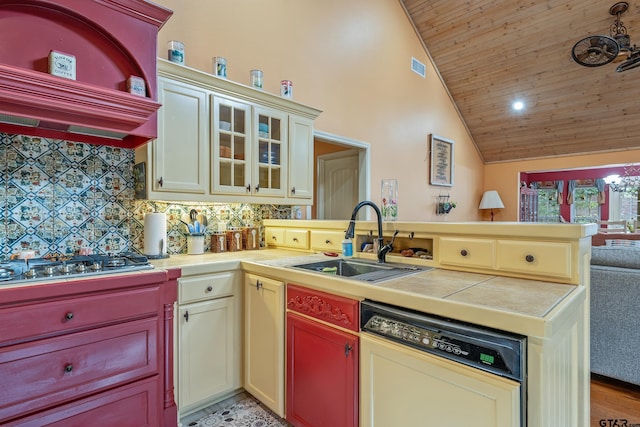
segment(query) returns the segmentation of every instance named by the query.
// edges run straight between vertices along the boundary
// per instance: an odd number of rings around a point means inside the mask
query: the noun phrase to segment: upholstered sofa
[[[590,307],[591,325],[591,372],[597,374],[630,383],[640,385],[640,248],[632,247],[592,246]]]

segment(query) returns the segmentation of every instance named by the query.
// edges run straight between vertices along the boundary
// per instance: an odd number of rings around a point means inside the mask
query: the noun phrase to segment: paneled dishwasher
[[[454,427],[470,425],[492,427],[526,427],[526,337],[435,316],[365,299],[361,304],[361,425],[381,427],[392,425]]]

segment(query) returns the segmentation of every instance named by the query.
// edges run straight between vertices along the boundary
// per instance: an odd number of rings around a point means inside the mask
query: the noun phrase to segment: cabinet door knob
[[[64,371],[68,373],[73,371],[73,365],[71,364],[67,364],[66,366],[65,364]]]
[[[526,254],[525,260],[529,263],[531,263],[535,261],[535,259],[533,255],[528,254],[527,256]]]
[[[293,188],[292,186],[291,193],[293,195],[295,195],[295,191],[296,191],[294,186]]]
[[[158,181],[159,186],[162,187],[163,187],[163,177],[160,177]]]
[[[256,193],[259,192],[260,188],[260,185],[259,184],[255,186],[255,191]]]
[[[261,282],[258,279],[256,282],[256,289],[258,290],[263,286]]]
[[[348,344],[350,343],[345,343],[345,348],[344,346],[345,353],[345,357],[347,357],[349,356],[349,352],[354,348]]]
[[[65,315],[65,320],[72,320],[74,318],[74,314],[71,312],[67,312]]]
[[[189,320],[189,315],[188,311],[186,311],[183,317],[185,318],[186,322],[190,321]]]
[[[246,191],[249,192],[251,191],[251,184],[248,184],[246,187]]]
[[[460,251],[461,256],[466,257],[468,255],[468,251],[464,249]]]
[[[206,289],[206,292],[211,292],[213,290],[212,286],[208,286]]]

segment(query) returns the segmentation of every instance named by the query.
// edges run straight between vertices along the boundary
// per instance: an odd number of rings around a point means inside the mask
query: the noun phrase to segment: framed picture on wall
[[[430,184],[440,186],[453,186],[454,182],[454,141],[430,133]]]

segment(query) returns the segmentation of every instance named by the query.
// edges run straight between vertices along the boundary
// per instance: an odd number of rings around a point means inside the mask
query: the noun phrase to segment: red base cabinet
[[[177,423],[177,410],[173,397],[173,312],[176,299],[179,269],[72,281],[52,282],[0,289],[0,321],[5,327],[0,339],[0,426],[18,426],[175,427]]]
[[[358,426],[358,392],[359,340],[356,333],[342,330],[310,318],[317,318],[330,323],[334,323],[330,319],[357,325],[358,302],[324,293],[289,285],[287,289],[287,372],[286,403],[286,420],[296,427]],[[305,313],[306,316],[300,315],[294,311]]]

